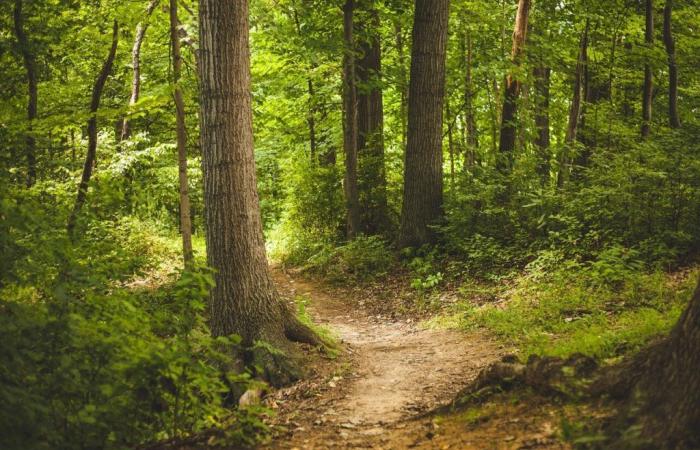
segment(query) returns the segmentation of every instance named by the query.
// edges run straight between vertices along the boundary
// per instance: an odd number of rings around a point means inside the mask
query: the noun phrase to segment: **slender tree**
[[[669,123],[672,128],[679,128],[681,125],[678,109],[678,69],[676,61],[676,56],[675,43],[672,31],[672,22],[673,0],[666,0],[664,11],[664,21],[663,30],[664,42],[668,59],[669,81]]]
[[[214,287],[211,292],[210,319],[212,333],[217,336],[240,335],[245,350],[241,356],[244,362],[263,369],[260,375],[275,385],[287,383],[299,375],[299,363],[295,358],[291,340],[318,345],[319,341],[313,332],[297,320],[286,303],[281,301],[271,277],[266,258],[257,188],[253,144],[248,9],[248,0],[200,0],[199,21],[200,49],[200,120],[208,265],[216,270]],[[269,351],[270,345],[280,349],[282,353]],[[259,345],[261,341],[269,345]]]
[[[535,143],[538,152],[537,159],[537,172],[543,184],[545,184],[549,178],[550,170],[550,113],[549,115],[550,102],[551,68],[546,66],[543,62],[539,62],[533,70],[535,94],[535,123],[537,134],[535,139]]]
[[[343,9],[344,50],[343,65],[343,95],[344,129],[345,175],[344,187],[346,210],[346,236],[350,239],[354,238],[360,231],[360,221],[358,179],[357,175],[358,157],[358,125],[357,102],[355,49],[354,34],[353,29],[355,4],[355,0],[346,0]]]
[[[307,86],[308,102],[307,121],[309,132],[310,160],[314,163],[316,162],[317,154],[316,121],[315,91],[313,81],[311,74],[314,68],[314,64],[310,64],[308,68],[309,74],[307,77]],[[292,14],[298,36],[302,37],[303,35],[298,11],[294,3],[292,6]]]
[[[403,35],[403,29],[400,18],[397,18],[394,25],[395,31],[395,41],[398,57],[398,89],[400,96],[400,107],[399,111],[401,127],[401,147],[404,152],[407,144],[407,125],[408,91],[408,84],[406,66],[405,49]]]
[[[521,89],[521,82],[517,75],[517,69],[521,66],[524,55],[528,26],[528,21],[531,4],[531,0],[519,0],[514,29],[512,42],[511,61],[514,67],[514,71],[508,74],[505,80],[505,91],[501,119],[498,163],[497,165],[500,172],[506,174],[511,171],[517,134],[516,122],[517,118],[517,104]]]
[[[148,20],[160,1],[158,0],[150,0],[146,10],[144,20],[137,24],[134,41],[131,54],[132,60],[132,74],[131,93],[129,103],[130,107],[136,104],[140,95],[141,77],[140,54],[143,41],[149,24]],[[122,122],[121,130],[119,138],[122,140],[128,139],[131,133],[129,117],[125,117]]]
[[[179,26],[177,0],[169,0],[170,33],[173,71],[173,95],[176,108],[176,133],[177,141],[180,209],[180,225],[183,247],[183,255],[185,266],[191,266],[193,261],[192,232],[187,167],[187,159],[185,111],[182,89],[180,85],[182,66],[182,59],[180,47],[180,36],[178,30]]]
[[[434,241],[434,233],[430,228],[442,215],[443,189],[442,144],[443,106],[445,86],[445,65],[449,9],[449,0],[416,0],[413,26],[408,113],[408,133],[405,160],[403,201],[398,247],[417,247]]]
[[[581,111],[581,107],[583,91],[584,72],[588,59],[587,53],[590,22],[587,20],[581,37],[578,56],[574,76],[572,101],[569,110],[569,116],[565,139],[565,145],[560,156],[557,182],[557,186],[562,188],[568,178],[571,168],[572,152],[576,142]]]
[[[36,181],[36,140],[33,134],[33,123],[37,116],[37,109],[38,95],[36,61],[35,56],[31,49],[29,41],[24,28],[23,5],[23,0],[15,0],[14,11],[14,28],[16,37],[26,73],[28,98],[27,105],[27,111],[28,127],[25,143],[25,155],[27,162],[27,174],[26,183],[27,187],[31,187]]]
[[[361,231],[370,235],[388,231],[389,223],[387,208],[386,179],[383,126],[383,92],[381,84],[381,52],[379,31],[380,27],[380,17],[373,0],[366,0],[362,3],[365,20],[360,24],[362,33],[358,47],[361,56],[357,62],[357,95],[358,155],[359,171],[358,175]]]
[[[466,148],[464,165],[464,169],[474,166],[476,159],[476,150],[479,144],[478,140],[477,131],[476,116],[474,104],[475,93],[472,73],[473,57],[473,46],[470,29],[466,29],[463,38],[463,43],[464,47],[463,52],[466,56],[465,63],[465,76],[464,107],[465,111],[464,118],[464,128],[466,132]]]
[[[97,119],[96,114],[99,108],[103,89],[108,77],[111,72],[115,57],[118,44],[118,39],[119,25],[116,18],[113,23],[111,47],[93,87],[91,98],[90,109],[91,114],[87,124],[88,144],[87,152],[82,174],[76,198],[73,209],[69,217],[67,227],[68,235],[73,239],[75,238],[74,233],[77,218],[86,200],[89,184],[96,160],[97,140]]]
[[[653,92],[654,91],[652,66],[647,57],[647,61],[644,66],[644,82],[643,91],[642,114],[642,121],[641,134],[643,138],[647,138],[650,134],[651,130],[652,110]],[[645,42],[649,51],[654,45],[654,21],[653,0],[645,0]]]

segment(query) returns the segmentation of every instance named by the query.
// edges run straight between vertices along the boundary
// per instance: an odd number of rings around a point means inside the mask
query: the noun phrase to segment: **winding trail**
[[[308,398],[284,401],[291,391],[283,391],[278,394],[281,418],[289,431],[265,448],[286,449],[407,448],[411,447],[434,448],[430,443],[432,421],[417,419],[424,413],[440,405],[449,403],[457,392],[475,378],[481,368],[499,358],[502,352],[494,342],[482,334],[442,330],[424,329],[408,321],[396,321],[370,314],[341,291],[330,293],[322,286],[275,269],[275,279],[281,291],[289,297],[302,295],[310,299],[309,310],[316,323],[324,324],[336,333],[345,345],[334,373],[322,379],[314,388],[294,386],[290,390],[309,389]]]

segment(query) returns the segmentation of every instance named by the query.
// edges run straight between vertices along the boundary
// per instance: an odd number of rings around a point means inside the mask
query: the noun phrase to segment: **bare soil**
[[[463,333],[458,331],[425,329],[410,318],[372,314],[365,298],[359,302],[350,290],[334,289],[315,281],[286,273],[278,269],[275,278],[280,290],[289,297],[301,295],[310,299],[309,310],[316,323],[327,326],[337,334],[342,348],[337,358],[313,365],[313,374],[302,382],[269,396],[265,402],[278,411],[273,423],[282,429],[272,442],[261,448],[274,449],[401,449],[405,448],[484,449],[568,448],[555,437],[562,409],[547,402],[527,401],[503,396],[474,410],[441,416],[430,413],[437,407],[450,404],[455,394],[474,380],[480,370],[506,353],[505,349],[482,332]]]

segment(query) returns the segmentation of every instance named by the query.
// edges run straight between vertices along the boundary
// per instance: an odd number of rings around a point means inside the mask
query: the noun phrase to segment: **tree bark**
[[[508,174],[512,168],[517,134],[517,104],[522,84],[515,73],[509,73],[505,80],[505,92],[501,120],[499,148],[497,167],[501,173]],[[522,63],[527,35],[529,13],[532,0],[519,0],[513,35],[511,62],[517,70]]]
[[[590,23],[588,18],[581,39],[574,77],[572,101],[570,106],[568,122],[564,146],[560,155],[558,176],[557,181],[557,187],[562,188],[568,179],[571,168],[571,153],[575,144],[576,140],[581,110],[584,71],[588,60],[587,54],[588,42],[588,38]]]
[[[147,6],[145,20],[137,24],[135,36],[131,54],[132,58],[132,80],[131,93],[129,103],[130,108],[136,104],[140,95],[140,50],[149,24],[148,20],[158,4],[160,0],[151,0]],[[123,119],[120,136],[117,138],[123,140],[127,139],[131,136],[130,122],[127,116]]]
[[[170,31],[173,71],[173,95],[176,108],[176,127],[178,162],[179,194],[180,206],[180,225],[183,248],[183,256],[185,267],[188,268],[192,266],[193,260],[191,213],[188,187],[186,135],[185,110],[183,95],[180,85],[182,62],[180,47],[179,24],[177,6],[177,0],[169,0]]]
[[[358,88],[357,93],[358,121],[359,198],[361,213],[361,231],[369,235],[378,234],[389,231],[389,223],[387,209],[386,178],[384,151],[383,122],[383,93],[381,85],[381,54],[379,30],[380,24],[378,11],[371,1],[366,6],[367,23],[363,24],[363,36],[359,46],[362,57],[357,61],[357,74]]]
[[[672,128],[680,128],[681,124],[678,109],[678,70],[676,60],[676,56],[675,43],[672,31],[672,20],[673,0],[666,0],[664,11],[664,24],[663,29],[664,41],[668,59],[669,81],[669,123]]]
[[[23,4],[22,0],[15,0],[14,13],[14,29],[20,51],[22,55],[24,67],[26,72],[28,97],[27,110],[28,128],[25,143],[25,154],[27,162],[27,174],[26,183],[27,187],[33,186],[36,181],[36,142],[33,132],[33,123],[37,116],[38,89],[36,65],[36,60],[34,54],[32,53],[28,39],[24,29],[24,22],[22,10]]]
[[[298,376],[300,368],[291,341],[319,344],[319,340],[313,332],[298,321],[288,306],[280,300],[268,268],[262,231],[253,146],[248,9],[248,0],[200,0],[199,20],[200,44],[200,119],[208,265],[217,271],[210,301],[210,325],[214,336],[240,335],[244,349],[243,362],[263,370],[258,374],[277,386],[290,382]],[[260,345],[261,340],[275,347],[282,353],[269,351],[269,345]]]
[[[644,78],[642,110],[642,121],[641,134],[643,138],[647,138],[650,134],[651,130],[652,110],[653,92],[654,91],[652,65],[646,61],[644,69]],[[646,0],[645,3],[645,41],[648,51],[652,49],[654,41],[654,23],[653,0]]]
[[[699,282],[689,304],[668,336],[643,350],[631,358],[606,370],[590,388],[594,395],[606,394],[612,397],[627,400],[626,407],[620,409],[617,420],[610,422],[613,433],[618,434],[617,440],[611,448],[631,448],[625,440],[630,435],[638,444],[640,440],[647,445],[633,448],[676,449],[700,449],[700,361],[700,284]]]
[[[346,0],[343,9],[344,48],[343,69],[344,142],[345,164],[345,173],[344,188],[346,208],[346,235],[348,239],[354,238],[360,231],[359,195],[357,174],[358,156],[357,150],[358,146],[358,124],[356,79],[355,48],[353,26],[353,17],[355,6],[355,0]]]
[[[442,141],[443,106],[445,86],[445,64],[449,9],[449,0],[416,0],[413,30],[408,112],[408,131],[405,161],[404,186],[400,233],[398,243],[400,248],[411,247],[418,247],[435,241],[435,233],[430,228],[442,215],[443,190]]]
[[[96,160],[97,138],[97,119],[96,114],[99,108],[103,89],[108,77],[111,72],[116,53],[118,42],[118,36],[119,26],[116,18],[113,23],[112,38],[112,43],[107,57],[93,87],[91,98],[90,109],[91,115],[87,123],[88,145],[86,157],[74,207],[69,217],[67,225],[67,230],[69,237],[73,240],[75,239],[74,232],[78,214],[79,214],[85,202],[90,181]]]

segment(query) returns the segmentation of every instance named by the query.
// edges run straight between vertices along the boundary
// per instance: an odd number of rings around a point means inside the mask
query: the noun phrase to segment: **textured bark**
[[[269,273],[265,251],[257,189],[253,143],[249,42],[248,5],[247,0],[201,0],[199,14],[200,48],[200,119],[208,265],[216,270],[214,287],[211,292],[210,309],[212,333],[216,336],[240,335],[245,349],[244,361],[263,370],[259,375],[276,385],[287,383],[299,375],[299,367],[290,340],[318,344],[319,340],[311,330],[298,322],[287,305],[281,301]],[[270,352],[260,341],[266,342],[283,352]]]
[[[140,86],[141,82],[140,75],[140,51],[148,26],[148,20],[158,4],[160,0],[151,0],[148,5],[146,11],[145,20],[137,24],[135,36],[131,54],[132,58],[132,80],[131,93],[129,101],[130,107],[136,104],[140,95]],[[123,120],[119,139],[124,140],[130,137],[131,132],[129,119],[126,116]]]
[[[617,420],[611,423],[612,431],[619,434],[616,443],[608,448],[630,448],[627,438],[631,436],[637,445],[633,448],[666,449],[700,449],[700,361],[700,282],[689,304],[668,337],[652,345],[621,364],[608,368],[591,387],[594,395],[606,394],[615,398],[627,399],[627,406],[621,409]],[[640,438],[645,445],[639,446]]]
[[[676,59],[675,41],[672,32],[672,20],[673,0],[666,0],[664,11],[664,24],[663,28],[664,42],[668,58],[669,82],[669,123],[672,128],[679,128],[681,125],[678,109],[678,69]]]
[[[24,29],[24,21],[22,9],[23,5],[22,0],[16,0],[14,8],[14,28],[19,47],[22,57],[27,79],[27,90],[28,94],[27,111],[28,126],[27,135],[25,139],[25,155],[27,163],[27,174],[26,183],[27,187],[31,187],[36,181],[36,141],[32,131],[33,123],[37,116],[37,107],[38,95],[36,62],[34,54],[32,53],[28,39]]]
[[[434,241],[434,233],[430,228],[442,215],[443,190],[442,139],[443,105],[445,86],[445,63],[449,9],[449,0],[416,0],[413,30],[408,112],[408,131],[405,164],[403,202],[398,247],[417,247]]]
[[[537,149],[537,172],[543,185],[549,180],[550,170],[550,117],[549,112],[550,96],[551,69],[542,64],[538,64],[534,69],[535,89],[535,123],[537,131],[535,142]]]
[[[512,73],[505,78],[505,90],[501,120],[498,163],[497,167],[500,172],[505,174],[509,173],[512,167],[517,133],[517,104],[521,89],[521,81]],[[511,55],[511,61],[516,68],[522,64],[528,27],[528,22],[531,0],[519,0],[513,35],[513,39]]]
[[[104,86],[111,71],[116,54],[118,42],[118,35],[119,27],[118,22],[114,19],[112,34],[112,43],[107,57],[93,87],[90,106],[90,111],[91,115],[87,123],[88,145],[86,157],[74,207],[69,217],[67,227],[68,235],[74,240],[74,230],[78,216],[85,202],[90,181],[96,160],[97,138],[97,119],[96,114],[99,108],[102,93]]]
[[[355,6],[355,0],[346,0],[343,9],[344,51],[343,68],[344,143],[345,163],[345,170],[344,189],[346,209],[346,235],[348,239],[354,238],[360,231],[359,195],[357,174],[358,156],[357,150],[358,146],[358,126],[357,103],[355,48],[353,25],[353,17]]]
[[[570,106],[568,122],[564,145],[559,161],[559,169],[557,181],[557,186],[561,188],[568,179],[571,169],[571,153],[576,141],[578,128],[581,112],[581,106],[583,91],[584,71],[588,60],[587,53],[589,28],[590,24],[587,19],[584,31],[581,38],[578,57],[574,77],[572,102]]]
[[[185,109],[182,90],[179,83],[181,78],[182,62],[180,47],[180,36],[178,30],[179,26],[177,6],[177,0],[169,0],[170,33],[173,70],[173,95],[176,108],[176,127],[178,162],[179,194],[180,206],[180,225],[183,247],[183,256],[185,267],[191,267],[193,260],[191,213],[188,188],[186,134]]]
[[[641,134],[644,139],[651,134],[652,107],[653,95],[654,88],[652,66],[648,61],[644,68],[644,80],[642,106],[642,121]],[[646,0],[645,5],[645,42],[649,50],[653,47],[654,39],[654,21],[653,0]]]
[[[387,232],[389,228],[387,209],[386,178],[383,129],[383,94],[381,84],[381,54],[379,30],[380,24],[378,12],[370,0],[366,7],[367,22],[362,24],[363,34],[359,47],[361,56],[357,62],[357,79],[358,131],[359,195],[361,231],[369,235]]]

